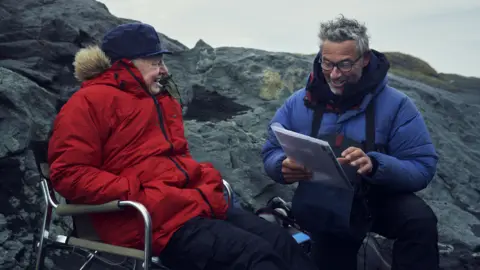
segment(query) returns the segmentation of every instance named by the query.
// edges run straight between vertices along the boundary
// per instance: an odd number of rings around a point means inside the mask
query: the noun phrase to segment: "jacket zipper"
[[[209,206],[210,212],[212,218],[216,218],[216,216],[213,209],[212,205],[210,204],[207,198],[203,192],[203,191],[198,188],[195,188],[195,190],[197,190],[200,194],[203,199],[207,204]]]
[[[151,96],[154,100],[155,105],[160,125],[160,127],[165,138],[169,143],[170,147],[170,152],[173,152],[173,145],[168,139],[163,121],[162,113],[161,110],[160,105],[155,97],[151,95]],[[215,216],[212,205],[209,202],[207,198],[203,192],[199,188],[195,188],[200,194],[203,200],[206,202],[210,209],[211,215],[214,219],[216,217]],[[185,170],[171,157],[169,156],[167,157],[175,164],[178,169],[180,169],[185,176],[186,177],[186,181],[184,185],[184,187],[186,187],[189,181],[189,177]]]
[[[154,101],[155,107],[157,112],[157,116],[159,121],[160,128],[165,139],[169,144],[169,149],[172,154],[173,152],[173,145],[168,138],[163,120],[161,108],[159,103],[155,96],[152,95],[148,90],[147,86],[140,81],[125,63],[120,62],[125,66],[127,70],[136,81],[140,84],[142,88]],[[186,180],[183,187],[185,188],[188,184],[190,180],[188,174],[181,166],[181,165],[170,156],[168,157],[175,165],[185,176]],[[207,204],[209,206],[212,218],[215,218],[215,216],[212,205],[209,202],[207,198],[203,192],[199,188],[195,188],[200,194],[202,198]]]
[[[168,139],[163,120],[161,109],[157,99],[153,96],[150,96],[153,98],[155,106],[157,112],[157,116],[159,120],[159,124],[163,135],[164,135],[165,140],[169,143],[169,149],[170,153],[173,153],[173,145]],[[180,164],[170,156],[167,156],[184,175],[186,179],[185,183],[184,183],[183,187],[187,186],[190,180],[190,179],[187,172],[182,168]]]

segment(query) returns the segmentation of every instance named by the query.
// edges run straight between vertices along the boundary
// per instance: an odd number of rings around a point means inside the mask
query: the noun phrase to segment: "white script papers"
[[[275,135],[286,155],[313,172],[312,181],[320,181],[326,184],[335,186],[346,189],[353,189],[353,187],[335,156],[328,142],[302,134],[291,131],[284,128],[278,123],[273,123],[271,127]]]

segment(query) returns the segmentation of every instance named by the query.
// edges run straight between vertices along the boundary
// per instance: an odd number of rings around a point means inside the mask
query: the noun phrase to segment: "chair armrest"
[[[233,190],[230,184],[224,179],[222,179],[223,185],[227,192],[228,202],[227,202],[230,207],[233,206],[233,202],[234,198],[233,197],[234,195]]]
[[[152,226],[151,217],[148,211],[145,206],[140,203],[132,201],[119,201],[117,205],[121,208],[128,207],[132,207],[136,209],[142,216],[144,221],[144,226],[145,231],[144,236],[144,269],[150,269],[151,258],[152,234]]]
[[[95,213],[114,212],[123,210],[126,207],[133,207],[141,214],[144,221],[144,227],[145,231],[144,235],[144,259],[145,263],[150,264],[151,256],[152,234],[152,226],[151,217],[148,211],[145,206],[140,203],[132,201],[122,201],[116,200],[104,204],[96,205],[74,204],[58,204],[55,210],[55,213],[60,216],[69,216]],[[145,269],[149,268],[148,265]]]
[[[113,201],[103,204],[98,205],[76,204],[58,204],[55,210],[55,213],[60,216],[70,216],[88,214],[98,213],[113,212],[124,210],[119,204],[120,201]]]

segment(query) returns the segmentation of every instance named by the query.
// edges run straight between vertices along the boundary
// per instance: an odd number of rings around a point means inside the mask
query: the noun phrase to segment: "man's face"
[[[134,62],[136,66],[139,70],[143,76],[143,78],[151,94],[155,95],[159,93],[161,90],[157,82],[159,78],[163,77],[168,75],[168,69],[163,60],[163,56],[158,56],[154,57],[137,59]]]
[[[362,75],[362,70],[367,64],[368,66],[369,58],[368,54],[364,55],[358,55],[355,41],[351,40],[340,42],[333,42],[326,40],[322,47],[322,57],[321,61],[322,71],[328,84],[332,92],[338,95],[342,95],[345,83],[354,83],[358,82]]]

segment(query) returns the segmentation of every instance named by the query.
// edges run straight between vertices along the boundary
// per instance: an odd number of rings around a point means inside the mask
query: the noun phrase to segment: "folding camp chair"
[[[101,262],[106,262],[98,253],[104,253],[134,259],[133,268],[138,270],[137,261],[143,261],[143,269],[148,270],[154,265],[158,266],[162,269],[168,269],[162,266],[158,257],[152,257],[151,250],[151,236],[152,232],[150,215],[146,208],[140,203],[132,201],[114,201],[99,205],[83,205],[63,203],[59,203],[49,181],[49,166],[47,160],[48,141],[31,141],[30,148],[33,152],[37,168],[40,174],[40,185],[43,193],[45,205],[42,221],[42,226],[36,246],[36,261],[35,270],[43,269],[46,248],[63,249],[78,249],[83,250],[86,257],[85,263],[81,266],[80,270],[85,269],[92,264],[94,259]],[[144,219],[145,240],[145,245],[143,250],[123,247],[102,243],[94,230],[87,214],[107,212],[120,211],[128,207],[132,207],[139,211]],[[50,236],[50,226],[53,212],[62,217],[71,216],[73,220],[74,227],[69,236],[63,235]],[[233,191],[229,183],[226,180],[222,180],[227,194],[228,205],[233,206]]]

